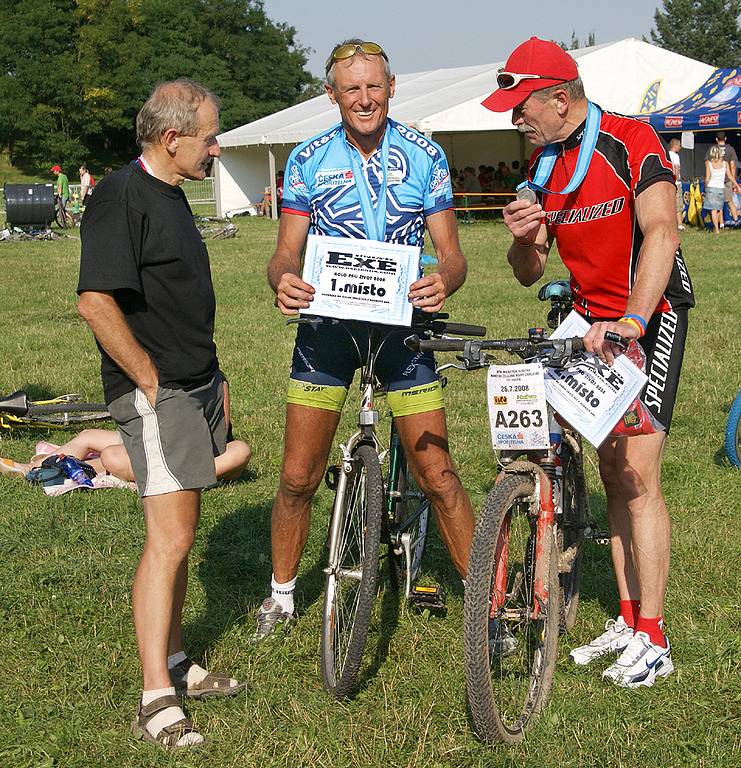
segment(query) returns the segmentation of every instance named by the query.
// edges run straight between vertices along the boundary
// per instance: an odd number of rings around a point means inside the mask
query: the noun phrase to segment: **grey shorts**
[[[727,177],[724,184],[724,203],[733,203],[733,185],[731,181]]]
[[[171,389],[159,387],[154,409],[141,390],[136,389],[118,398],[109,404],[109,412],[116,421],[136,479],[139,495],[143,497],[163,494],[186,489],[202,489],[216,482],[214,457],[224,452],[227,438],[227,427],[224,415],[223,378],[219,371],[207,385],[185,389]]]

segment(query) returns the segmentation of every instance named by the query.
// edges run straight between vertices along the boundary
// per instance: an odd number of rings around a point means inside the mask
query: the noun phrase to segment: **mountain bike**
[[[740,389],[731,406],[727,421],[725,433],[725,450],[728,458],[731,464],[736,467],[741,467],[741,391]]]
[[[0,430],[11,430],[16,427],[30,427],[50,429],[63,429],[75,424],[104,421],[110,419],[107,407],[104,403],[81,402],[78,394],[68,394],[45,400],[31,401],[25,391],[19,390],[10,395],[0,398]]]
[[[597,532],[588,507],[581,438],[574,430],[560,423],[549,405],[544,413],[535,409],[521,414],[519,427],[527,427],[524,414],[538,426],[544,421],[548,426],[549,448],[531,451],[501,451],[499,458],[500,471],[477,520],[470,554],[464,601],[464,645],[467,698],[475,730],[481,741],[515,743],[523,738],[526,727],[541,711],[548,699],[556,666],[558,633],[574,626],[579,598],[582,544],[590,538],[606,544],[607,534]],[[499,351],[520,357],[524,363],[540,363],[543,367],[566,368],[584,360],[582,339],[546,339],[544,328],[535,328],[524,338],[472,341],[410,339],[422,351],[459,351],[459,363],[447,365],[467,371],[486,368],[495,360],[492,352]],[[540,299],[551,299],[550,321],[554,328],[571,308],[569,286],[557,282],[541,288]],[[627,346],[621,336],[610,334],[608,340]]]
[[[341,320],[304,316],[288,322],[309,323],[315,327],[323,323],[339,324],[347,330],[362,364],[360,380],[361,402],[358,417],[358,428],[341,446],[340,461],[327,469],[326,484],[336,493],[330,522],[321,636],[321,667],[324,687],[334,698],[345,699],[354,692],[369,630],[378,581],[381,543],[387,547],[390,581],[407,600],[422,607],[441,608],[443,604],[442,589],[436,586],[420,586],[415,583],[421,569],[431,506],[411,474],[393,418],[388,443],[384,444],[378,430],[379,412],[375,407],[375,398],[382,393],[375,372],[377,357],[392,334],[399,331],[394,326],[371,325],[368,348],[362,353],[353,335]],[[439,314],[428,319],[414,318],[411,330],[438,335],[449,333],[484,336],[486,328],[446,322],[448,316]]]

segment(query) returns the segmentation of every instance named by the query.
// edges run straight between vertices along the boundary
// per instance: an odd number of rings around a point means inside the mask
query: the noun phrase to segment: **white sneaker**
[[[589,643],[573,649],[570,653],[571,660],[578,665],[585,665],[609,653],[622,652],[628,645],[633,635],[634,630],[626,624],[622,616],[618,616],[617,620],[609,619],[604,626],[606,631]]]
[[[666,649],[651,642],[648,634],[644,632],[636,632],[617,661],[603,672],[603,677],[613,680],[617,686],[632,688],[643,686],[649,687],[653,685],[657,677],[666,677],[674,670],[668,638]]]

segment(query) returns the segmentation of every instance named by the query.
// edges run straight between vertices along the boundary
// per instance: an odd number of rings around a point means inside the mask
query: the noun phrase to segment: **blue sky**
[[[427,0],[366,0],[362,2],[331,0],[264,0],[267,15],[275,22],[285,22],[296,28],[298,41],[304,46],[316,49],[309,58],[308,69],[317,76],[323,76],[323,63],[336,42],[348,37],[359,37],[381,43],[389,55],[393,71],[400,74],[437,68],[490,63],[504,59],[516,45],[533,35],[547,39],[570,42],[573,30],[582,42],[593,32],[597,43],[605,43],[628,37],[649,37],[655,10],[664,4],[645,0],[564,0],[546,3],[498,2],[491,0]]]

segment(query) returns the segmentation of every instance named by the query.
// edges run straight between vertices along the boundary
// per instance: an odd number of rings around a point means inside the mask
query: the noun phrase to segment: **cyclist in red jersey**
[[[651,686],[656,678],[673,672],[669,643],[663,631],[663,605],[669,566],[670,526],[661,486],[661,455],[671,420],[687,328],[687,310],[694,305],[692,286],[679,247],[675,216],[675,189],[672,165],[659,137],[647,123],[602,111],[586,99],[575,59],[554,43],[532,38],[516,48],[497,77],[499,87],[483,104],[494,111],[512,111],[512,122],[535,147],[529,170],[530,186],[538,190],[536,202],[521,198],[504,207],[504,220],[514,239],[507,256],[516,278],[527,287],[542,277],[551,245],[555,239],[560,256],[569,269],[576,310],[592,324],[584,344],[609,364],[621,350],[603,338],[608,330],[638,341],[646,353],[648,382],[643,399],[659,429],[649,434],[608,438],[599,449],[600,472],[606,491],[612,554],[620,600],[620,616],[607,622],[604,634],[570,653],[574,663],[585,664],[610,652],[620,652],[619,658],[602,675],[624,687]]]

